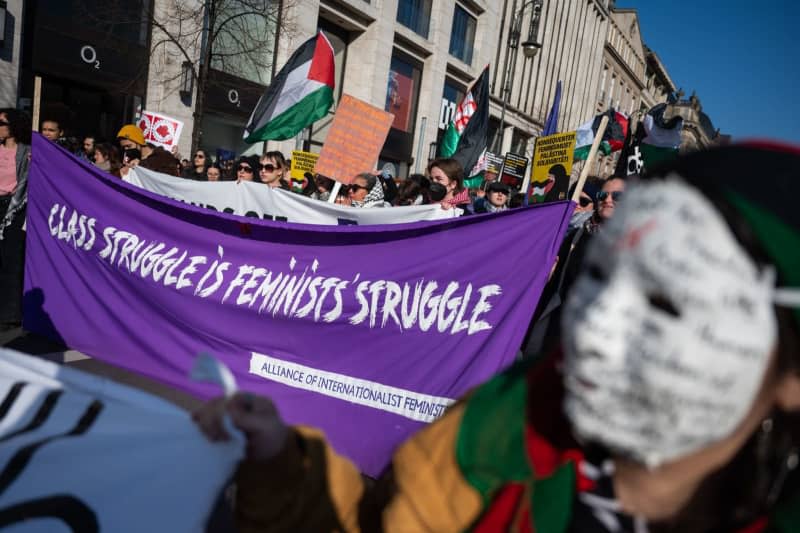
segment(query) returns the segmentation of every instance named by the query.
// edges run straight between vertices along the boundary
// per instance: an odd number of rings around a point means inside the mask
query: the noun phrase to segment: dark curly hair
[[[0,114],[5,114],[11,136],[15,139],[17,143],[24,144],[31,144],[31,119],[25,112],[12,108],[1,108]]]

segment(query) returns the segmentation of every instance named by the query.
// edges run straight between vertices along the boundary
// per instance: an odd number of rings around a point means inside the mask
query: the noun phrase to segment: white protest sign
[[[236,439],[220,444],[212,444],[201,434],[187,412],[159,398],[105,379],[8,350],[0,349],[0,470],[0,528],[11,527],[18,532],[86,531],[140,532],[145,531],[205,531],[206,521],[222,488],[231,476],[244,451],[244,440]]]
[[[440,204],[383,208],[357,208],[339,205],[312,199],[292,192],[271,188],[261,183],[247,182],[201,182],[174,177],[138,167],[128,173],[124,181],[156,193],[180,201],[232,214],[297,223],[328,225],[360,225],[391,224],[443,219],[457,217],[462,211],[455,209],[442,209]]]
[[[183,122],[172,117],[155,112],[145,110],[142,113],[137,124],[142,131],[146,142],[170,150],[178,144],[183,127]]]

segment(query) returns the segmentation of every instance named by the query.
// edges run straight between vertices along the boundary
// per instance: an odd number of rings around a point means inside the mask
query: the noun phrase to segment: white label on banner
[[[454,403],[453,399],[423,394],[367,380],[289,362],[252,351],[249,372],[263,378],[296,388],[306,390],[399,415],[414,420],[429,423],[440,417],[448,406]]]

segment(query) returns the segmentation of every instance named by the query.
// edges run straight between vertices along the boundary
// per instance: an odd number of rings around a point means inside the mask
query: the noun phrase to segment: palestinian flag
[[[657,164],[677,157],[681,141],[681,133],[683,126],[683,118],[677,115],[667,120],[663,117],[667,107],[667,103],[662,103],[653,107],[642,120],[643,132],[643,138],[639,146],[644,169],[648,169]]]
[[[627,135],[629,121],[627,117],[611,108],[607,111],[596,116],[591,120],[578,127],[576,145],[574,156],[574,160],[586,160],[603,116],[608,116],[609,121],[602,140],[599,147],[599,151],[604,155],[608,155],[613,152],[622,149]]]
[[[303,129],[327,114],[333,102],[334,76],[334,54],[332,46],[321,30],[317,35],[300,46],[276,76],[254,109],[246,126],[243,137],[245,142],[252,143],[267,140],[283,140],[291,138]]]
[[[485,169],[474,169],[485,156],[489,118],[489,70],[487,66],[458,106],[455,116],[444,135],[440,144],[439,157],[451,157],[459,161],[464,169],[466,177],[470,177]]]

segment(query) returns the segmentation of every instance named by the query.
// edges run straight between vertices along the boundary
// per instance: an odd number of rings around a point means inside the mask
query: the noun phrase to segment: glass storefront
[[[395,50],[392,56],[387,82],[387,86],[384,109],[394,114],[394,120],[381,153],[381,160],[394,163],[410,163],[413,158],[413,141],[416,125],[417,108],[422,72],[421,65],[405,54]]]
[[[91,133],[101,138],[112,139],[121,125],[131,122],[142,104],[146,89],[149,61],[148,47],[150,26],[145,23],[149,0],[39,0],[30,2],[26,7],[21,57],[20,101],[30,113],[33,100],[34,75],[42,78],[40,119],[51,118],[59,121],[68,136],[80,136]]]

